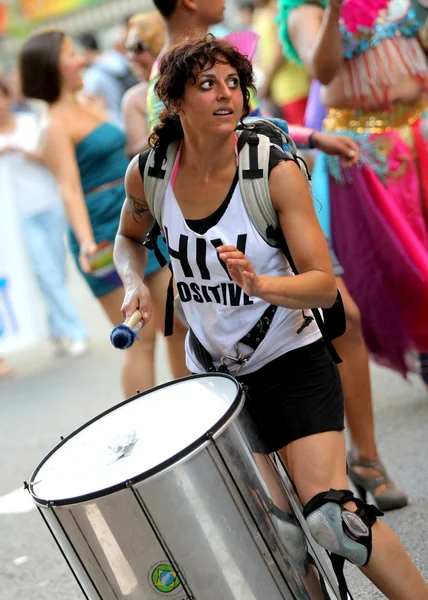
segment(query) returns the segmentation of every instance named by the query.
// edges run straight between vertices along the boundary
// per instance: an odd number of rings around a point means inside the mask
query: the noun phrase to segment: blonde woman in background
[[[127,55],[140,82],[125,93],[122,104],[124,124],[127,138],[126,152],[130,158],[148,148],[148,122],[147,99],[148,83],[153,65],[156,59],[165,43],[166,37],[166,28],[160,13],[154,11],[135,15],[129,19],[126,43]]]

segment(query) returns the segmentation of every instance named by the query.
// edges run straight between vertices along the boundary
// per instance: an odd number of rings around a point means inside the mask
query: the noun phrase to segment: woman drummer
[[[256,231],[245,210],[238,181],[237,123],[249,113],[249,91],[253,85],[253,70],[248,60],[227,43],[210,38],[188,41],[171,49],[161,60],[157,92],[166,107],[151,139],[153,145],[180,141],[171,181],[165,192],[162,217],[175,276],[187,320],[193,333],[219,368],[222,357],[237,355],[236,346],[273,305],[278,306],[263,340],[241,369],[239,378],[248,388],[247,408],[256,423],[268,451],[278,451],[287,466],[297,488],[312,535],[321,545],[358,565],[387,597],[402,600],[410,598],[428,599],[428,588],[396,536],[385,524],[376,519],[378,510],[356,499],[347,488],[342,389],[338,372],[314,321],[299,333],[303,312],[315,306],[326,308],[333,304],[337,293],[326,241],[319,226],[305,178],[295,163],[273,147],[269,180],[270,195],[299,274],[294,277],[283,252],[266,244]],[[128,318],[138,307],[143,314],[143,326],[151,319],[151,300],[143,279],[147,252],[141,243],[153,225],[140,169],[143,155],[132,160],[126,176],[127,194],[115,247],[115,263],[125,285],[124,313]],[[194,373],[205,372],[188,337],[186,343],[187,367]]]

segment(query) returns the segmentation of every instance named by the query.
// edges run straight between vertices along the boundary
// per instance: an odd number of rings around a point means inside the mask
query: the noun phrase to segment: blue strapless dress
[[[107,183],[124,179],[129,160],[125,153],[125,135],[120,129],[111,124],[106,122],[96,128],[76,146],[76,157],[80,173],[82,186],[96,243],[107,241],[113,243],[119,226],[120,216],[125,196],[124,183],[93,194],[87,194],[92,190]],[[102,296],[122,285],[118,275],[114,272],[102,277],[97,277],[82,272],[78,261],[79,253],[79,245],[70,227],[69,230],[69,245],[78,267],[96,297]],[[161,268],[153,252],[149,251],[146,276]],[[167,248],[163,241],[159,238],[159,247],[165,257],[168,257]]]

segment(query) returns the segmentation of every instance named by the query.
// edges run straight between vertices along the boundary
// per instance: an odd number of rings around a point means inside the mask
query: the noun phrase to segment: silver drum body
[[[304,534],[298,502],[284,473],[279,477],[275,461],[263,452],[255,429],[244,408],[245,396],[236,380],[226,375],[208,374],[182,379],[137,395],[92,420],[60,443],[35,470],[28,485],[31,495],[74,575],[85,598],[92,600],[225,600],[279,600],[336,598],[336,586],[324,553]]]

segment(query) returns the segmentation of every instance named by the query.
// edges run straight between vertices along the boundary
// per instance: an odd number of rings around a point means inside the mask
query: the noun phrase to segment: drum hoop
[[[36,505],[51,508],[51,507],[75,505],[98,499],[128,488],[135,484],[141,483],[161,474],[189,458],[203,449],[211,440],[216,438],[224,429],[232,417],[237,417],[243,406],[243,391],[240,383],[231,375],[213,372],[193,375],[170,381],[135,395],[106,410],[88,421],[60,441],[44,458],[35,469],[30,478],[27,489]],[[75,497],[56,500],[48,500],[38,497],[33,486],[39,471],[50,458],[54,454],[71,439],[95,422],[101,419],[108,414],[137,399],[166,387],[170,387],[177,383],[207,377],[219,377],[233,380],[237,386],[237,394],[231,405],[220,419],[205,433],[189,445],[161,463],[127,481],[123,481],[119,483],[97,491]]]

